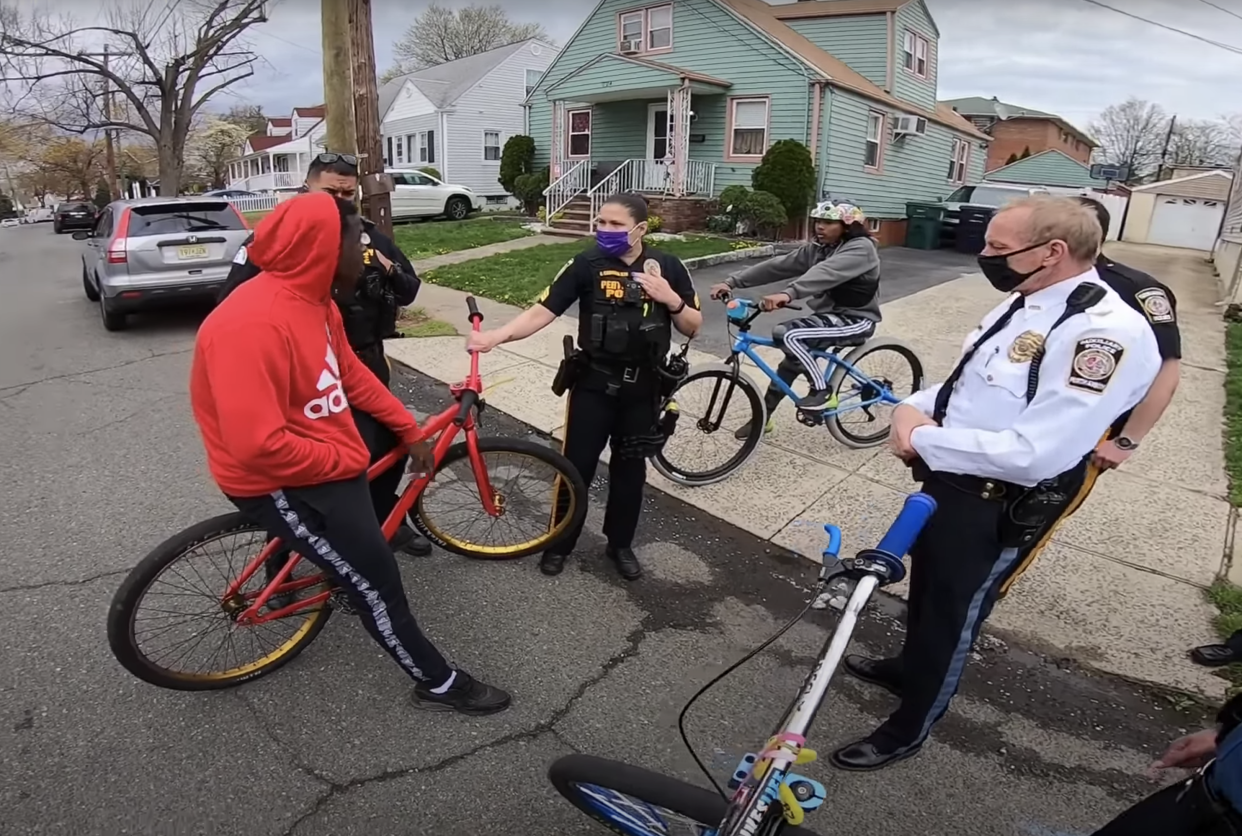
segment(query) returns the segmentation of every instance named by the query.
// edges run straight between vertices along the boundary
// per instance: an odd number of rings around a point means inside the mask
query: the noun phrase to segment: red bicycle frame
[[[479,368],[479,354],[470,352],[470,372],[465,381],[451,386],[450,391],[456,403],[430,418],[419,431],[417,443],[436,439],[433,448],[433,465],[428,472],[418,476],[407,485],[382,527],[386,539],[391,541],[404,518],[433,477],[436,469],[459,433],[464,431],[468,454],[484,508],[493,517],[500,515],[485,464],[479,451],[475,412],[483,391]],[[244,625],[256,625],[285,617],[295,612],[324,604],[334,592],[330,589],[267,613],[259,612],[273,596],[287,594],[324,584],[322,575],[290,581],[290,576],[302,557],[295,550],[273,579],[257,592],[241,593],[242,588],[266,562],[280,551],[280,539],[271,540],[228,587],[221,601],[245,602],[246,606],[237,614],[236,623]],[[408,452],[404,445],[394,449],[368,468],[367,476],[370,481],[396,465]],[[478,332],[483,318],[472,295],[466,298],[472,332]]]

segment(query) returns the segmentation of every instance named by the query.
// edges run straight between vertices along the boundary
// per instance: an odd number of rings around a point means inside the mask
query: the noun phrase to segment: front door
[[[669,112],[666,104],[650,104],[649,109],[646,156],[641,181],[643,189],[651,191],[663,191],[666,187],[668,168],[664,161],[669,155]]]

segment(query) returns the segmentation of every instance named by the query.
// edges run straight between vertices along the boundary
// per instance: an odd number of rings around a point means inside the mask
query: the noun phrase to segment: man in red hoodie
[[[347,292],[362,273],[362,223],[353,205],[323,193],[296,197],[280,205],[258,229],[249,251],[266,270],[228,296],[205,320],[197,336],[190,383],[192,409],[203,438],[210,473],[227,497],[255,522],[336,578],[371,634],[415,682],[414,699],[419,706],[479,715],[507,709],[511,696],[452,667],[419,629],[408,605],[397,564],[376,517],[365,474],[371,455],[358,429],[350,406],[371,414],[411,447],[412,461],[427,461],[427,446],[414,444],[418,428],[406,408],[349,350],[340,313],[332,301],[333,285]]]

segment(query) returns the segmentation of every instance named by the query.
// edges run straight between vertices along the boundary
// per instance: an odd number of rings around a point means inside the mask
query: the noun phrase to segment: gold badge
[[[643,267],[643,272],[649,275],[657,277],[662,277],[662,271],[659,262],[651,257],[645,260]]]
[[[1027,331],[1020,334],[1011,345],[1008,350],[1008,359],[1014,363],[1023,363],[1032,361],[1044,344],[1045,339],[1043,335],[1033,331]]]

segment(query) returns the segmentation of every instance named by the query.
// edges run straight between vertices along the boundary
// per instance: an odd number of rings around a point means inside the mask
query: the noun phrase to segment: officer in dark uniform
[[[679,259],[644,245],[649,210],[645,200],[635,193],[611,196],[598,213],[596,244],[568,261],[535,305],[500,329],[471,335],[468,348],[485,352],[503,343],[523,339],[541,330],[577,302],[579,306],[578,350],[568,355],[553,386],[558,395],[569,390],[563,452],[590,485],[605,446],[611,443],[608,498],[603,530],[608,542],[607,554],[625,580],[639,579],[642,569],[631,548],[641,509],[647,457],[657,452],[672,427],[661,419],[661,405],[679,381],[668,358],[674,326],[683,336],[694,336],[702,323],[699,301],[687,269]],[[576,531],[552,552],[544,553],[540,569],[547,575],[559,575],[581,532]]]
[[[364,274],[352,292],[342,296],[334,289],[335,300],[341,312],[348,341],[358,357],[386,385],[390,382],[391,372],[383,347],[384,340],[398,335],[396,323],[400,308],[413,303],[421,283],[408,259],[393,242],[369,221],[363,220]],[[358,186],[357,158],[353,155],[327,152],[318,155],[309,166],[305,183],[305,191],[321,191],[351,202],[356,199]],[[378,517],[382,523],[395,505],[398,487],[404,470],[404,459],[372,482],[372,493]],[[373,417],[354,409],[359,430],[378,459],[398,445],[397,438]],[[259,274],[261,267],[249,259],[247,246],[243,245],[236,256],[228,277],[219,297],[220,302],[241,284]],[[430,542],[404,525],[395,536],[394,545],[411,555],[430,555]]]

